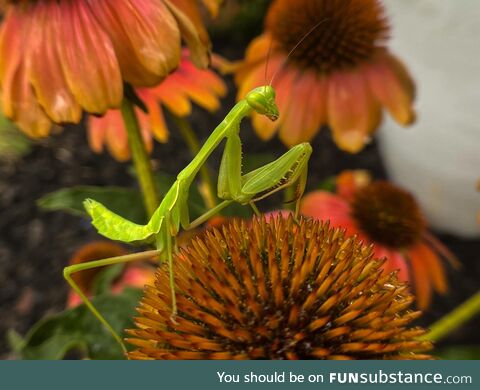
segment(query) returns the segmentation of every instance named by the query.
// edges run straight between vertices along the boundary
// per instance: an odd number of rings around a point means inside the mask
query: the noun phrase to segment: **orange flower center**
[[[361,189],[356,192],[352,202],[352,215],[362,231],[374,242],[380,243],[392,248],[399,249],[408,247],[416,243],[420,238],[425,227],[425,222],[418,206],[412,195],[388,183],[379,181],[371,184]]]
[[[275,42],[279,44],[280,48],[287,53],[293,50],[288,61],[304,67],[312,67],[323,74],[336,70],[353,67],[371,58],[376,50],[388,36],[388,28],[383,9],[378,0],[277,0],[271,7],[267,16],[266,27],[272,34]]]

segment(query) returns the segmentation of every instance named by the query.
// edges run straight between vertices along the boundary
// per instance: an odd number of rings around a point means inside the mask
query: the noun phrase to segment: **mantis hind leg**
[[[121,256],[104,259],[68,266],[64,269],[63,273],[64,277],[73,290],[79,295],[85,305],[92,313],[105,327],[119,344],[125,354],[127,350],[120,336],[113,328],[103,315],[99,312],[90,300],[73,279],[72,274],[82,271],[110,265],[132,262],[133,261],[145,260],[153,257],[158,256],[158,251],[155,250],[149,251]]]

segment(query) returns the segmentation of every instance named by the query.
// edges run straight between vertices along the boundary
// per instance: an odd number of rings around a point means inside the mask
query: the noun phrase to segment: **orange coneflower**
[[[329,220],[333,226],[345,228],[348,234],[357,234],[364,242],[374,244],[375,256],[386,257],[385,267],[388,271],[399,269],[399,278],[403,281],[413,280],[420,309],[426,309],[429,305],[433,289],[442,294],[446,293],[448,289],[447,279],[441,259],[445,258],[455,265],[457,261],[452,253],[427,230],[424,218],[413,196],[404,190],[390,183],[383,181],[371,181],[364,173],[346,171],[337,178],[337,194],[324,191],[314,191],[304,197],[301,207],[302,214],[322,220]]]
[[[178,314],[172,319],[168,275],[164,268],[158,270],[154,285],[146,286],[139,310],[140,316],[136,318],[137,329],[129,331],[131,338],[127,340],[138,349],[129,353],[129,359],[424,359],[430,357],[421,353],[431,348],[431,343],[416,339],[426,331],[408,326],[421,313],[408,310],[414,298],[393,273],[387,274],[380,269],[382,261],[373,258],[371,248],[365,247],[355,238],[346,238],[342,230],[332,228],[318,221],[302,218],[298,221],[278,216],[267,221],[263,218],[254,219],[252,223],[238,220],[218,229],[209,230],[204,237],[192,241],[189,249],[181,251],[175,258],[175,278]]]
[[[0,34],[0,84],[2,105],[6,116],[13,120],[23,131],[32,136],[39,137],[48,135],[52,123],[79,123],[83,110],[101,115],[111,108],[119,107],[122,102],[124,81],[138,87],[155,86],[179,65],[180,57],[180,42],[182,37],[190,47],[192,59],[198,66],[207,67],[209,60],[209,40],[200,18],[197,1],[171,0],[41,0],[22,1],[9,0],[0,2],[0,9],[4,14]]]
[[[323,124],[329,125],[332,130],[334,140],[341,149],[354,153],[360,151],[369,140],[371,134],[379,125],[382,115],[382,106],[386,108],[398,123],[408,125],[415,119],[412,104],[414,97],[414,84],[402,63],[389,52],[385,46],[389,31],[388,25],[381,2],[377,0],[275,0],[269,10],[266,20],[265,32],[251,43],[247,50],[244,64],[238,69],[236,80],[240,87],[239,98],[243,98],[250,89],[270,81],[275,73],[274,86],[277,90],[277,102],[281,116],[277,122],[270,122],[258,115],[253,114],[253,125],[259,135],[268,140],[277,130],[282,141],[289,146],[312,139]],[[268,76],[264,77],[268,61]]]
[[[161,106],[162,104],[173,114],[180,117],[188,116],[191,112],[191,100],[209,111],[216,111],[220,105],[219,98],[226,94],[226,86],[222,79],[210,70],[201,70],[195,67],[189,59],[188,50],[183,50],[180,65],[176,71],[170,75],[159,85],[153,88],[140,88],[135,91],[146,105],[148,114],[139,109],[136,110],[146,147],[150,151],[152,147],[152,135],[158,142],[166,142],[168,138],[168,130],[166,126]],[[92,149],[98,153],[102,151],[105,144],[113,156],[120,161],[129,160],[130,152],[126,130],[119,110],[111,110],[103,117],[89,116],[88,128],[89,142]]]

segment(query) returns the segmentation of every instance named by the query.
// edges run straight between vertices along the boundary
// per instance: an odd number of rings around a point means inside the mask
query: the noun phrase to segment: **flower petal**
[[[48,136],[52,127],[52,124],[48,117],[39,105],[28,80],[26,76],[26,72],[22,64],[17,70],[13,78],[9,89],[3,90],[5,100],[9,101],[11,108],[10,116],[8,116],[21,130],[31,137],[36,138]]]
[[[349,235],[355,234],[358,232],[350,215],[350,205],[342,198],[336,195],[326,191],[313,191],[303,197],[300,210],[303,215],[312,217],[316,219],[325,221],[329,220],[332,227],[341,227],[346,228]]]
[[[60,14],[58,2],[48,2],[46,3],[39,3],[30,11],[36,15],[30,17],[30,24],[28,44],[26,56],[27,76],[33,87],[38,101],[50,118],[57,123],[77,123],[81,120],[82,110],[70,91],[64,77],[55,42],[65,36],[56,29],[62,24],[68,22],[68,16]],[[76,78],[83,78],[83,74],[76,74]]]
[[[99,114],[105,112],[110,108],[116,108],[120,106],[123,96],[123,84],[119,66],[113,47],[109,38],[104,32],[94,17],[89,7],[82,2],[60,2],[60,11],[57,16],[57,30],[62,32],[59,36],[58,48],[65,76],[70,88],[78,102],[86,111]]]
[[[203,25],[202,19],[199,10],[197,1],[187,0],[164,0],[164,1],[177,21],[181,33],[190,50],[192,60],[197,67],[204,69],[208,67],[210,63],[210,52],[211,44],[207,33]]]
[[[292,87],[290,103],[286,111],[286,116],[282,123],[279,133],[279,137],[284,144],[290,147],[301,142],[306,142],[310,141],[320,129],[321,125],[326,122],[326,112],[327,84],[323,78],[318,78],[316,74],[312,71],[305,71],[297,80]]]
[[[22,53],[18,48],[23,46],[23,37],[26,29],[25,22],[25,18],[18,14],[15,7],[10,7],[1,25],[0,38],[0,86],[2,89],[2,107],[4,112],[7,117],[11,117],[14,115],[13,110],[13,102],[11,98],[11,93],[14,87],[13,83],[19,67]]]
[[[414,83],[404,65],[396,58],[386,53],[378,56],[376,60],[365,68],[370,89],[377,100],[384,105],[394,119],[400,124],[404,126],[408,125],[414,122],[415,118],[415,113],[412,107],[415,95],[415,90]]]
[[[162,0],[87,0],[95,16],[111,39],[124,79],[134,86],[153,86],[157,84],[173,70],[178,66],[180,55],[180,33],[175,19]]]
[[[421,251],[415,250],[419,248],[417,246],[414,250],[410,250],[408,254],[408,258],[411,264],[411,272],[413,276],[415,291],[417,298],[417,305],[421,310],[425,310],[429,306],[431,299],[432,288],[431,281],[427,265],[423,258]]]
[[[329,79],[328,94],[328,119],[331,126],[335,143],[342,149],[351,153],[356,153],[360,151],[369,140],[370,133],[374,131],[379,124],[381,117],[381,111],[378,103],[374,100],[369,91],[363,75],[357,71],[350,72],[337,72],[332,74]]]
[[[441,294],[445,294],[448,290],[448,285],[444,268],[440,257],[425,244],[419,244],[417,250],[419,254],[423,259],[429,272],[435,290]]]
[[[143,126],[149,129],[156,139],[160,142],[165,143],[168,141],[169,135],[168,129],[166,124],[162,110],[159,103],[154,95],[148,93],[151,90],[147,90],[147,93],[145,93],[141,94],[142,99],[145,103],[148,109],[148,115],[145,116],[148,122]]]

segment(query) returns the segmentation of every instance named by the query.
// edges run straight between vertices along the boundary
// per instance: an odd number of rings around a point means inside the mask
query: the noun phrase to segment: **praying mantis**
[[[275,99],[275,91],[271,85],[256,88],[249,92],[244,99],[238,102],[211,134],[192,161],[178,174],[175,181],[146,225],[140,225],[125,219],[109,210],[100,203],[90,199],[85,200],[84,205],[94,225],[100,234],[110,239],[128,243],[145,243],[155,245],[155,250],[68,266],[64,270],[64,277],[70,285],[78,294],[89,309],[115,338],[125,353],[126,349],[121,338],[104,317],[96,308],[71,277],[74,273],[85,270],[110,265],[148,259],[157,256],[164,256],[168,263],[170,286],[172,297],[172,320],[176,313],[175,288],[173,270],[173,256],[174,240],[181,228],[188,230],[199,226],[232,202],[249,205],[258,213],[255,202],[264,198],[282,189],[295,185],[296,200],[295,215],[299,213],[299,201],[305,189],[308,164],[312,149],[309,143],[302,143],[293,147],[276,160],[246,174],[242,174],[242,150],[239,132],[242,119],[254,112],[264,115],[273,121],[278,119],[279,114]],[[226,142],[219,169],[217,190],[219,198],[223,201],[194,221],[190,222],[188,204],[189,190],[199,171],[211,154],[225,138]]]

